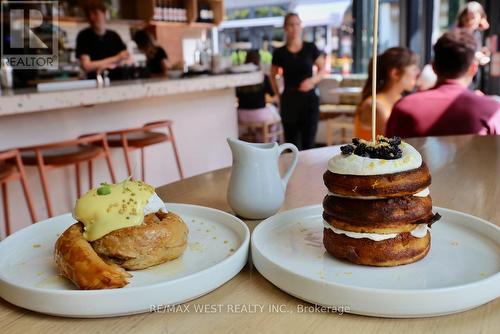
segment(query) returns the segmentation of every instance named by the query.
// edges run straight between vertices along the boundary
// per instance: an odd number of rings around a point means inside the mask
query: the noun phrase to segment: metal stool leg
[[[168,131],[172,145],[176,162],[179,175],[182,180],[184,177],[180,161],[176,145],[175,139],[172,128],[169,124],[168,127],[167,125]]]
[[[334,141],[334,137],[332,120],[327,120],[326,123],[326,145],[328,146],[332,145]]]
[[[5,182],[1,184],[2,194],[2,199],[4,214],[5,226],[6,236],[10,235],[11,230],[10,225],[9,209],[8,202],[7,186],[6,182]]]
[[[144,147],[141,147],[140,151],[141,155],[141,167],[142,181],[145,182],[146,182],[145,175],[145,152]]]
[[[77,198],[80,198],[81,196],[81,187],[80,172],[80,168],[79,163],[76,163],[75,166],[75,174],[76,182],[77,194]]]
[[[48,185],[45,172],[45,166],[43,160],[42,154],[41,154],[40,150],[36,149],[35,152],[37,160],[37,164],[40,176],[42,187],[43,192],[47,208],[47,212],[49,217],[53,217],[53,211],[51,202],[48,190]]]
[[[123,133],[121,136],[123,152],[124,154],[126,164],[128,175],[128,176],[132,176],[132,168],[129,155],[129,149],[128,142],[125,135]]]
[[[267,143],[270,142],[269,129],[269,125],[267,124],[266,123],[262,129],[262,134],[263,138],[262,141],[263,143]]]
[[[112,164],[110,156],[110,152],[108,144],[106,139],[103,139],[103,143],[104,151],[105,156],[108,167],[109,172],[113,183],[116,183],[116,179],[114,170]],[[128,158],[126,154],[126,156],[128,162]]]
[[[34,224],[37,220],[32,198],[28,185],[26,174],[19,153],[16,158],[16,162],[17,166],[20,176],[20,180],[28,207],[32,222]]]
[[[88,170],[88,175],[89,189],[92,189],[93,187],[93,165],[92,160],[90,160],[87,162]]]

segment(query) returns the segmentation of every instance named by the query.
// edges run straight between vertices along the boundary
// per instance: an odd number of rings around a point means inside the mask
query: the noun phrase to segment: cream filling
[[[413,194],[413,196],[420,197],[426,197],[430,195],[430,191],[428,187],[419,192],[415,194]]]
[[[343,234],[349,237],[357,239],[366,238],[376,241],[380,241],[394,238],[399,234],[397,233],[380,234],[374,233],[366,233],[347,231],[340,229],[336,228],[325,221],[323,221],[324,227],[329,229],[333,231],[334,233],[339,234]],[[423,238],[427,233],[430,230],[427,224],[418,224],[416,228],[410,232],[413,237],[419,238]]]
[[[328,196],[332,196],[345,198],[349,198],[366,200],[381,199],[385,198],[386,197],[368,196],[349,196],[337,194],[333,193],[329,191],[327,194]],[[421,197],[425,197],[429,196],[430,192],[429,188],[427,187],[421,191],[414,194],[411,196]]]
[[[402,142],[400,146],[402,153],[402,158],[392,160],[380,159],[375,159],[359,156],[354,154],[346,155],[339,154],[332,157],[328,163],[328,169],[333,173],[345,175],[376,175],[389,174],[411,170],[418,168],[422,165],[422,158],[419,152],[412,146],[404,142]]]

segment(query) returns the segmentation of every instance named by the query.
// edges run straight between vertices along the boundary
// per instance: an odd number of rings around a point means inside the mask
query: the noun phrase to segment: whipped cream
[[[413,194],[413,196],[420,197],[426,197],[430,195],[430,191],[428,187],[426,188],[421,191],[417,193]]]
[[[427,233],[430,229],[427,224],[418,224],[416,228],[415,229],[411,231],[411,235],[417,238],[421,238],[425,237]]]
[[[333,193],[329,191],[327,193],[328,196],[332,196],[346,198],[361,199],[366,200],[383,199],[386,197],[368,196],[350,196]],[[421,191],[414,194],[411,196],[422,197],[426,197],[430,195],[430,191],[428,187]]]
[[[148,200],[148,202],[144,208],[144,215],[157,212],[157,211],[161,211],[166,213],[168,212],[167,208],[165,204],[156,193],[153,193]]]
[[[333,231],[334,233],[339,234],[343,234],[349,237],[357,239],[366,238],[370,239],[374,241],[380,241],[394,238],[399,234],[397,233],[380,234],[374,233],[367,233],[347,231],[337,228],[331,225],[325,221],[323,221],[324,227],[329,229]],[[426,224],[418,224],[416,228],[410,232],[412,236],[418,238],[422,238],[426,235],[429,228]]]
[[[399,145],[402,151],[402,158],[392,160],[380,159],[374,159],[366,157],[362,157],[354,154],[347,155],[339,154],[330,159],[328,163],[328,169],[333,173],[345,175],[376,175],[389,174],[406,171],[418,168],[422,165],[422,158],[419,152],[412,146],[404,142]]]

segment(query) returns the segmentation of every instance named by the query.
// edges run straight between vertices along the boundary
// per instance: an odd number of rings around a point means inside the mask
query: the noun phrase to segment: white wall
[[[237,136],[237,119],[234,89],[223,89],[202,92],[95,105],[96,106],[56,110],[2,117],[0,123],[0,139],[5,147],[18,147],[73,138],[83,134],[108,131],[131,127],[136,127],[148,122],[165,119],[173,120],[173,127],[184,172],[187,177],[231,165],[231,154],[226,142],[227,136]],[[146,148],[146,181],[155,186],[166,184],[178,179],[175,162],[169,142]],[[76,187],[73,167],[49,171],[50,194],[56,215],[71,211],[76,197]],[[12,232],[30,224],[30,220],[19,182],[9,182],[9,192]],[[46,210],[37,170],[33,167],[28,167],[27,171],[29,183],[39,219],[46,219]],[[120,149],[112,149],[112,158],[118,180],[127,177],[123,154]],[[98,160],[94,165],[94,186],[103,181],[110,180],[104,160]],[[82,165],[82,187],[84,192],[88,188],[87,169]],[[134,155],[133,166],[136,166],[134,175],[140,177],[140,162],[138,153]],[[0,204],[0,225],[2,236],[4,232],[3,213]]]

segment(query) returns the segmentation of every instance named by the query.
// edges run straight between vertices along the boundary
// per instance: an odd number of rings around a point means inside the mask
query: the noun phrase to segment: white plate
[[[252,235],[252,260],[259,272],[277,287],[296,297],[312,303],[324,306],[349,308],[349,312],[365,315],[387,317],[419,317],[443,315],[468,310],[500,297],[500,228],[479,218],[452,210],[436,207],[443,218],[432,226],[431,250],[425,258],[415,263],[397,267],[383,268],[361,266],[338,260],[327,253],[322,243],[323,227],[321,205],[315,205],[296,209],[278,214],[265,220],[256,227]]]
[[[167,203],[169,210],[179,214],[189,227],[188,246],[185,252],[179,259],[140,271],[131,271],[133,277],[128,285],[120,289],[96,290],[88,291],[78,290],[67,280],[58,276],[53,259],[54,244],[59,234],[75,222],[69,213],[34,224],[10,236],[0,243],[0,297],[18,306],[35,311],[60,316],[83,317],[106,317],[148,312],[153,305],[172,305],[182,303],[201,296],[219,287],[237,274],[246,263],[248,254],[250,235],[248,228],[241,220],[227,213],[209,208],[191,205]]]

